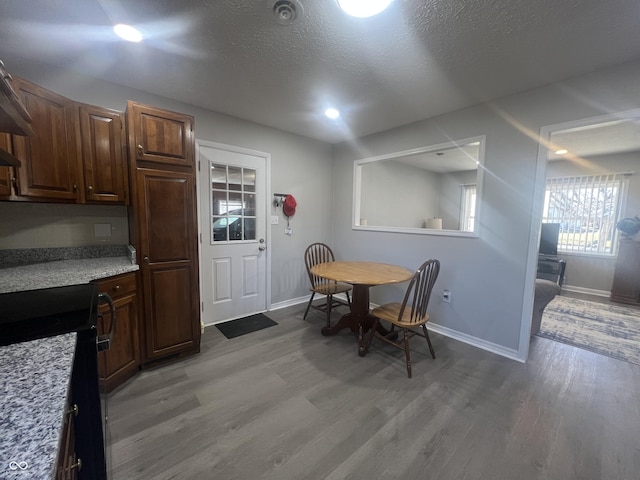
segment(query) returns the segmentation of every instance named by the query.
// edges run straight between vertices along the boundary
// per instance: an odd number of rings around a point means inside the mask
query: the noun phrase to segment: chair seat
[[[408,306],[404,310],[402,318],[399,318],[399,314],[402,307],[402,303],[396,302],[380,305],[372,311],[372,315],[380,319],[388,321],[402,328],[409,328],[421,325],[425,323],[429,320],[429,316],[428,312],[421,321],[411,321],[411,315],[412,309]]]
[[[331,283],[321,284],[310,288],[310,291],[325,295],[333,295],[338,293],[342,293],[350,291],[352,289],[351,285],[345,284],[335,283],[337,284]]]

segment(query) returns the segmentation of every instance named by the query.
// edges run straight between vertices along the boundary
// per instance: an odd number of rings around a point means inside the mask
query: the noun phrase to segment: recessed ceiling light
[[[335,119],[339,117],[340,116],[340,112],[337,109],[333,108],[327,108],[329,109],[325,110],[325,114],[328,118],[333,119]]]
[[[131,26],[123,24],[118,24],[113,27],[114,32],[121,38],[127,41],[134,42],[140,42],[142,39],[142,34],[135,28]]]
[[[336,0],[343,11],[352,16],[364,18],[376,15],[380,13],[388,7],[393,0]]]
[[[554,154],[563,155],[565,154],[568,153],[568,150],[564,149],[560,149],[554,152],[556,153]]]

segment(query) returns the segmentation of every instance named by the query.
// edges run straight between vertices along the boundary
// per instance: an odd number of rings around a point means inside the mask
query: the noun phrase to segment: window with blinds
[[[543,222],[560,223],[560,233],[558,243],[558,250],[573,253],[600,255],[614,255],[617,235],[616,224],[619,219],[627,181],[625,179],[629,174],[613,174],[609,174],[552,178],[547,179],[543,215]]]

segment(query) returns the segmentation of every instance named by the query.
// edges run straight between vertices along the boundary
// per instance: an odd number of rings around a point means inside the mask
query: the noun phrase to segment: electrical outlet
[[[274,225],[278,225],[279,223],[279,217],[277,216],[271,216],[271,224]]]
[[[445,289],[442,294],[442,301],[446,303],[450,303],[451,301],[451,293],[450,291]]]

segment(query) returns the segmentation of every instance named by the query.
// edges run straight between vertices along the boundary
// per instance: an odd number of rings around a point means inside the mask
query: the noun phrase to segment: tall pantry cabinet
[[[141,273],[144,308],[143,333],[143,363],[176,355],[184,355],[200,352],[200,318],[195,169],[195,140],[193,130],[193,117],[128,101],[126,114],[129,143],[130,172],[132,195],[131,239],[137,250]]]

